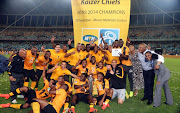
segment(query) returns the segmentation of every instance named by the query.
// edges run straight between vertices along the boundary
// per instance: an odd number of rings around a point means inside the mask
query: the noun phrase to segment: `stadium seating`
[[[52,48],[52,46],[50,42],[50,40],[52,36],[55,36],[57,41],[61,42],[61,44],[64,44],[69,39],[73,39],[73,31],[67,31],[63,29],[59,30],[47,29],[49,30],[39,29],[33,29],[35,30],[29,29],[8,29],[3,32],[0,35],[1,42],[0,43],[0,49],[5,51],[16,50],[21,49],[19,48],[24,48],[26,49],[31,47],[29,46],[37,46],[40,51],[41,45],[46,45],[46,48]],[[171,39],[180,39],[180,31],[178,27],[173,27],[169,26],[171,27],[166,27],[156,28],[154,27],[150,28],[144,27],[146,28],[130,28],[128,36],[131,42],[132,41],[137,42],[139,43],[132,43],[134,44],[136,48],[138,48],[138,44],[144,41],[145,43],[150,44],[152,50],[156,49],[157,48],[162,48],[164,52],[163,54],[180,54],[180,47],[178,43],[179,42],[173,41],[170,44],[168,41],[164,41],[164,40]],[[157,40],[156,43],[152,40],[156,39]],[[13,42],[13,40],[21,40],[19,41]],[[152,39],[148,42],[147,43],[147,39]],[[140,42],[138,42],[138,41],[139,39],[143,41]],[[11,41],[9,44],[8,40],[12,40]],[[5,42],[3,41],[6,40]]]

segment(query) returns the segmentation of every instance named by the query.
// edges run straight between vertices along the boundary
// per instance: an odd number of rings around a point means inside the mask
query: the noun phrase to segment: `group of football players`
[[[68,41],[68,46],[64,44],[62,47],[58,44],[54,44],[55,37],[52,37],[51,41],[54,49],[45,49],[45,47],[41,47],[41,54],[36,47],[32,47],[31,50],[27,50],[21,49],[19,52],[25,51],[23,73],[23,79],[24,81],[22,86],[17,83],[17,87],[8,94],[0,94],[0,97],[7,99],[11,97],[11,99],[15,104],[0,104],[0,108],[12,107],[10,108],[22,109],[32,107],[32,110],[29,112],[38,113],[59,113],[63,105],[64,107],[63,113],[71,112],[75,113],[75,106],[80,101],[84,102],[88,104],[90,108],[89,113],[98,111],[94,107],[94,105],[98,105],[102,106],[102,109],[106,109],[106,107],[110,107],[109,102],[116,97],[118,98],[118,103],[121,104],[124,102],[126,94],[126,74],[124,69],[122,65],[128,66],[132,64],[128,57],[129,52],[129,48],[124,43],[122,39],[114,41],[112,45],[108,45],[104,40],[104,44],[96,45],[95,42],[97,40],[90,41],[90,43],[85,45],[80,43],[77,44],[75,49],[71,45],[71,40]],[[17,95],[23,95],[26,102],[23,104],[16,104],[16,99],[15,101]],[[123,53],[119,55],[119,57],[112,56],[112,48],[121,49]],[[38,90],[38,84],[41,77],[44,83],[44,84],[42,89]],[[13,62],[13,58],[18,55],[18,53],[10,55],[9,61]],[[11,68],[9,71],[9,75],[11,79],[17,82],[15,78],[11,74]],[[32,79],[31,85],[29,88],[29,79]],[[71,103],[71,105],[68,104]]]

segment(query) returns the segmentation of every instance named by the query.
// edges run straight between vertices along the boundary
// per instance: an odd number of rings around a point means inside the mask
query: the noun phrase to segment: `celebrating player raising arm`
[[[81,65],[79,61],[72,69],[72,71],[76,70],[77,68],[78,72],[78,76],[81,76],[82,73],[88,73],[88,67],[87,62],[84,58],[81,62]]]
[[[38,57],[35,62],[36,70],[37,81],[35,89],[37,90],[38,88],[38,83],[40,79],[44,68],[48,66],[46,65],[53,60],[50,58],[51,55],[50,51],[47,50],[45,53],[46,54],[42,56],[38,56]]]

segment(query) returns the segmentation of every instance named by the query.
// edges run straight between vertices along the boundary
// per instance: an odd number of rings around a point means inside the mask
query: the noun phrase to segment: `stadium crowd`
[[[53,36],[57,37],[57,40],[62,41],[69,39],[72,39],[73,41],[73,34],[72,29],[65,29],[67,30],[61,29],[15,29],[9,29],[5,31],[3,31],[0,35],[0,39],[2,40],[0,43],[0,48],[1,52],[8,53],[9,51],[16,50],[16,51],[20,48],[26,48],[26,50],[29,46],[30,45],[37,45],[37,49],[38,47],[39,51],[42,45],[46,45],[47,48],[52,48],[51,43],[46,41],[47,42],[39,41],[42,40],[50,40],[51,38],[51,36]],[[166,39],[172,39],[172,40],[176,39],[180,39],[180,36],[179,27],[164,27],[156,28],[152,27],[154,28],[133,28],[129,30],[129,32],[128,36],[131,42],[133,42],[134,39],[140,39],[146,41],[146,39],[151,39],[151,40],[155,39],[159,39],[159,41],[153,41],[145,42],[150,45],[152,50],[154,50],[157,48],[161,48],[163,49],[163,53],[161,54],[167,55],[165,54],[172,55],[179,55],[180,53],[180,47],[177,41],[172,41],[172,43],[168,43],[170,42]],[[3,41],[4,40],[10,40],[8,39],[13,40],[24,40],[22,41],[11,42]],[[133,43],[133,44],[137,49],[140,42],[136,43]],[[28,40],[32,40],[31,42]]]
[[[53,49],[46,49],[43,45],[41,48],[42,53],[38,52],[38,48],[34,46],[29,50],[21,49],[16,53],[14,52],[9,58],[9,70],[8,70],[11,88],[9,94],[0,94],[0,97],[7,99],[11,98],[12,103],[4,104],[0,104],[0,108],[8,108],[23,109],[31,107],[33,109],[29,112],[40,113],[58,113],[63,105],[64,107],[63,113],[72,112],[70,113],[75,113],[75,106],[81,101],[89,104],[90,109],[88,113],[97,112],[97,108],[96,110],[93,105],[100,105],[103,110],[110,106],[108,102],[117,97],[118,104],[122,104],[125,102],[125,98],[128,99],[131,97],[138,95],[138,90],[144,89],[144,96],[140,101],[148,100],[147,105],[151,105],[153,102],[153,107],[157,107],[161,105],[161,89],[164,88],[165,92],[166,100],[165,104],[172,105],[173,101],[171,93],[168,84],[168,80],[170,77],[170,71],[163,65],[164,61],[164,57],[150,50],[150,46],[148,46],[144,43],[139,44],[137,51],[131,43],[124,44],[123,39],[115,40],[112,45],[108,45],[102,38],[104,44],[96,45],[95,40],[86,45],[78,43],[76,47],[72,47],[70,38],[67,45],[63,44],[62,48],[59,44],[54,43],[55,38],[54,35],[51,39]],[[17,95],[24,97],[26,102],[23,104],[18,104],[16,99]],[[155,72],[157,76],[156,89],[153,101],[153,91]],[[121,53],[117,56],[112,55],[113,48],[121,50]],[[40,78],[42,78],[44,82],[44,87],[39,90],[38,86]],[[127,76],[129,81],[130,91],[126,91],[126,80]],[[30,88],[29,86],[28,88],[30,79],[32,80]],[[46,101],[49,97],[51,102]],[[35,64],[35,69],[34,71],[33,64]],[[69,105],[70,101],[72,105]]]
[[[73,32],[71,31],[66,31],[62,30],[64,31],[60,30],[62,31],[57,30],[41,29],[30,29],[32,30],[28,29],[11,29],[7,30],[0,34],[0,37],[6,39],[50,39],[52,35],[58,37],[56,38],[62,37],[60,38],[65,37],[72,38],[73,36]]]
[[[130,30],[129,33],[128,37],[134,39],[169,39],[176,38],[180,38],[180,32],[179,32],[180,30],[178,28],[172,27],[173,28],[169,27],[171,28],[167,27],[169,28],[162,27],[164,28],[160,27],[161,28],[156,27],[158,28],[147,28],[143,29],[145,28],[135,29],[135,28]]]

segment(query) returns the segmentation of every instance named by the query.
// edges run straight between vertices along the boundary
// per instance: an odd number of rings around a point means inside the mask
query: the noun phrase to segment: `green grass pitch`
[[[124,104],[121,105],[117,104],[117,99],[110,101],[110,107],[105,109],[106,110],[101,110],[101,107],[97,105],[94,107],[99,110],[97,111],[100,113],[180,113],[180,88],[179,90],[180,84],[180,59],[172,58],[166,58],[165,61],[165,65],[170,69],[171,73],[171,77],[169,81],[171,92],[173,96],[174,101],[174,105],[170,106],[164,104],[162,103],[166,100],[164,94],[163,89],[162,91],[162,95],[161,106],[156,108],[153,108],[152,105],[146,105],[147,101],[141,102],[140,100],[143,96],[143,90],[139,91],[138,95],[129,99],[125,100]],[[1,73],[0,78],[0,93],[9,93],[10,89],[10,84],[7,73],[6,72],[3,76]],[[31,110],[31,108],[27,109],[23,109],[19,110],[11,108],[3,108],[5,109],[0,109],[0,113],[28,113],[29,110]],[[80,103],[76,105],[76,113],[88,113],[89,109],[89,107],[87,104],[83,103],[80,102]],[[10,99],[6,100],[4,98],[0,98],[0,104],[5,103],[9,103],[11,102]],[[17,99],[18,103],[24,103],[24,100],[22,99]],[[39,87],[42,88],[43,86],[42,80],[41,79]],[[129,83],[127,79],[127,90],[129,93]],[[62,112],[62,108],[60,112]]]

